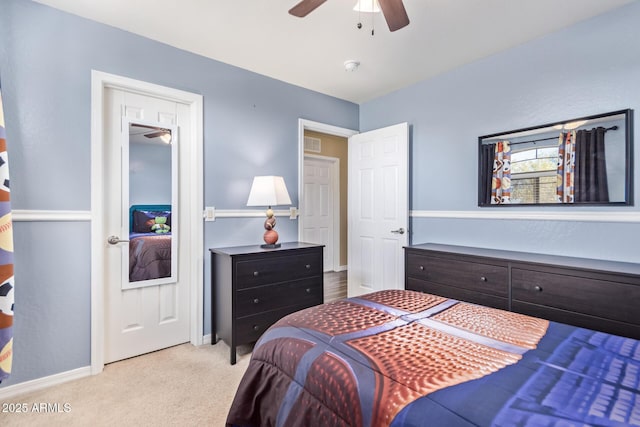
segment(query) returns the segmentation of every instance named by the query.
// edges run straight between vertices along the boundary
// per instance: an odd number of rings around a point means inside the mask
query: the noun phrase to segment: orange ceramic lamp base
[[[275,216],[270,206],[267,212],[267,218],[264,224],[265,232],[263,238],[266,243],[260,246],[263,248],[279,248],[281,245],[277,243],[278,239],[278,234],[274,229],[276,222]]]
[[[264,245],[261,245],[261,247],[266,248],[276,248],[280,247],[280,244],[277,244],[278,238],[278,234],[275,230],[271,229],[266,231],[265,232],[263,236],[265,243]]]

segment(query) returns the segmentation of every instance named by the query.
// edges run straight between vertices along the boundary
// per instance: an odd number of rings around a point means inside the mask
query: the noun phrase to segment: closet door
[[[339,220],[339,196],[339,183],[334,181],[339,180],[337,159],[305,156],[304,165],[304,209],[301,217],[302,225],[302,242],[324,244],[324,271],[332,271],[338,266],[334,264],[335,248],[340,239],[336,232],[336,224]]]
[[[188,224],[180,218],[180,199],[178,154],[180,145],[179,135],[189,131],[188,111],[179,103],[116,89],[108,89],[106,97],[108,119],[105,131],[104,171],[105,193],[104,207],[105,229],[105,293],[104,297],[105,323],[104,362],[108,363],[186,342],[190,340],[190,295],[188,257],[179,257],[180,252],[187,253],[188,233],[181,232]],[[147,280],[131,280],[130,275],[130,232],[129,209],[132,204],[141,204],[142,200],[132,200],[135,192],[143,195],[145,204],[170,204],[172,213],[171,232],[171,275]],[[156,125],[162,129],[168,129],[172,135],[166,149],[171,157],[168,162],[141,162],[137,165],[130,146],[133,137],[130,132],[134,124]],[[154,190],[140,191],[130,188],[131,179],[140,169],[159,167],[158,175],[168,175],[164,186],[169,186],[167,200]]]

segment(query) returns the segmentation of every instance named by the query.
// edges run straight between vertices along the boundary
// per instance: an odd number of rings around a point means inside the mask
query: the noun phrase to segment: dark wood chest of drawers
[[[509,306],[509,286],[508,267],[506,262],[498,260],[479,257],[473,258],[456,254],[443,254],[410,248],[406,248],[406,269],[406,288],[449,297],[507,310]]]
[[[262,249],[259,245],[221,248],[211,248],[212,322],[212,344],[216,343],[218,338],[223,340],[231,347],[230,364],[236,364],[236,346],[256,341],[268,327],[284,316],[291,313],[323,302],[323,245],[294,242],[284,243],[277,249]]]
[[[434,244],[425,244],[405,247],[405,289],[416,290],[455,299],[503,309],[587,328],[640,339],[640,264],[547,255]]]

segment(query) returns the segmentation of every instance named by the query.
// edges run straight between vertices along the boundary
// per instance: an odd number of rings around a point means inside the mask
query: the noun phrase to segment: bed
[[[387,290],[312,307],[286,316],[266,331],[255,345],[248,368],[239,386],[227,418],[227,426],[491,426],[531,426],[640,425],[640,341],[410,290]]]
[[[130,210],[129,261],[129,282],[158,279],[171,276],[171,232],[167,231],[160,233],[156,232],[156,218],[165,218],[165,224],[171,229],[171,205],[133,205]]]

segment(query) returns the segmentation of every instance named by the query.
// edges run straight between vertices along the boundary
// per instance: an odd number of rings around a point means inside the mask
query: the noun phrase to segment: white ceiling
[[[391,34],[381,14],[360,14],[352,10],[357,0],[329,0],[305,18],[295,18],[287,12],[299,0],[37,0],[37,2],[125,30],[195,53],[316,91],[357,103],[363,102],[478,59],[509,48],[636,0],[403,0],[411,23],[406,27]],[[361,64],[356,72],[344,71],[345,60],[358,60]],[[362,22],[362,29],[357,29],[357,22]]]

